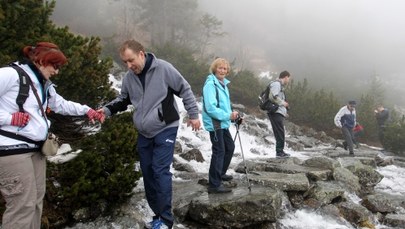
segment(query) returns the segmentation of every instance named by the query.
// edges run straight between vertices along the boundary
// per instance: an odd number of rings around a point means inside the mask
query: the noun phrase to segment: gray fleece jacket
[[[119,96],[104,107],[105,114],[109,116],[118,112],[126,110],[128,105],[132,104],[135,109],[133,120],[136,127],[140,134],[148,138],[152,138],[165,129],[173,127],[178,127],[179,123],[179,119],[178,108],[174,96],[175,95],[181,98],[190,119],[198,119],[198,107],[193,93],[189,84],[179,72],[169,63],[163,60],[157,58],[151,53],[146,53],[152,58],[150,66],[145,75],[145,84],[143,88],[140,78],[130,69],[123,78],[121,92]]]

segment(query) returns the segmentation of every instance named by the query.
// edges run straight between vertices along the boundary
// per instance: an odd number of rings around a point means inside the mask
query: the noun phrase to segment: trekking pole
[[[236,141],[236,137],[238,137],[240,146],[241,148],[241,152],[244,165],[244,169],[246,174],[246,177],[248,185],[249,192],[251,192],[251,187],[248,175],[248,171],[246,163],[244,156],[242,144],[240,135],[239,131],[239,127],[241,122],[239,121],[235,121],[236,130],[237,130],[235,135],[234,142]]]

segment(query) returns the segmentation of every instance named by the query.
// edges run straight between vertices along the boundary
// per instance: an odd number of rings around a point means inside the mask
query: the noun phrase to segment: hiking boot
[[[354,152],[352,151],[350,151],[349,154],[350,156],[354,156]]]
[[[347,149],[347,142],[345,140],[343,143],[343,147],[346,151]]]
[[[216,194],[217,192],[217,194],[222,193],[228,193],[232,191],[232,189],[225,187],[221,185],[222,186],[216,187],[208,187],[208,193],[212,194]]]
[[[283,151],[281,152],[277,152],[276,154],[276,158],[286,158],[290,157],[290,154],[286,153]]]
[[[222,180],[223,181],[229,181],[233,179],[233,176],[232,175],[228,175],[224,174],[224,176],[223,174],[221,178]]]
[[[152,229],[153,226],[155,222],[156,221],[159,219],[155,219],[149,222],[145,223],[144,228],[148,229]]]
[[[151,222],[153,222],[152,225],[151,229],[169,229],[169,227],[160,219],[156,219]]]

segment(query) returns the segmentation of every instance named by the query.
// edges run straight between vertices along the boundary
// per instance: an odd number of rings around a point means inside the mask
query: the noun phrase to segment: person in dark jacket
[[[386,125],[386,123],[389,118],[389,110],[383,107],[385,106],[381,105],[378,105],[376,109],[374,110],[376,119],[377,120],[378,130],[378,134],[379,140],[382,146],[384,146],[384,133]]]
[[[173,65],[161,59],[156,58],[154,54],[146,52],[142,44],[134,40],[129,40],[124,42],[120,48],[120,57],[127,66],[128,71],[123,79],[120,96],[97,111],[108,116],[127,109],[128,105],[132,104],[135,109],[133,120],[138,132],[137,150],[139,154],[147,202],[154,213],[153,220],[145,226],[152,228],[172,228],[174,220],[172,212],[172,175],[170,171],[170,166],[172,162],[175,144],[180,118],[176,101],[174,95],[181,97],[189,117],[188,124],[196,131],[200,129],[199,113],[196,100],[189,84]]]
[[[345,141],[343,142],[345,150],[349,150],[349,155],[354,155],[353,147],[353,143],[355,143],[355,140],[353,130],[355,126],[356,122],[356,109],[355,111],[356,102],[354,101],[349,101],[347,105],[344,106],[339,110],[335,116],[334,121],[335,124],[339,129],[340,127]]]

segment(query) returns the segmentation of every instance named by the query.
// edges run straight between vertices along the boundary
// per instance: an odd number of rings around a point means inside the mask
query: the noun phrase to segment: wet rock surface
[[[379,167],[392,165],[401,166],[405,165],[405,159],[393,155],[383,154],[378,150],[365,146],[355,150],[355,155],[351,156],[340,147],[325,147],[325,145],[334,145],[337,141],[320,133],[310,132],[314,137],[306,137],[302,129],[291,124],[287,124],[290,131],[288,143],[308,153],[306,159],[294,157],[279,159],[275,158],[259,159],[249,159],[231,167],[236,173],[232,181],[224,182],[225,186],[232,188],[232,192],[225,194],[207,194],[207,180],[208,174],[196,172],[190,165],[189,160],[203,160],[198,150],[199,146],[191,146],[189,137],[182,137],[183,145],[176,145],[175,159],[173,167],[176,171],[173,177],[173,211],[176,221],[173,228],[211,228],[281,228],[277,221],[289,212],[301,209],[311,209],[322,215],[334,218],[343,225],[348,224],[358,228],[374,228],[376,224],[382,224],[389,228],[405,228],[405,195],[393,195],[382,193],[375,189],[384,176],[377,171]],[[144,215],[151,215],[144,198],[144,190],[135,190],[135,194],[128,203],[116,210],[114,215],[109,218],[111,222],[106,222],[106,218],[97,220],[89,224],[77,224],[72,228],[114,228],[105,225],[119,224],[122,228],[143,228],[145,221]],[[266,129],[269,125],[260,121],[253,125],[247,125],[245,130],[261,137],[256,140],[258,144],[267,144],[269,139],[273,138]],[[353,201],[352,195],[356,195],[357,201]],[[236,151],[234,157],[240,157]]]

